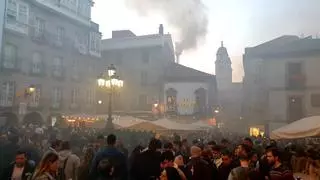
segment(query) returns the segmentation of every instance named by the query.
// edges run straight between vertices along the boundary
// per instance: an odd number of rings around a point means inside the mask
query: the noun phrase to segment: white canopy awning
[[[300,138],[311,137],[320,136],[320,116],[314,116],[310,117],[304,118],[282,127],[271,132],[270,137],[273,139],[295,139]]]
[[[153,124],[165,127],[168,129],[173,130],[194,130],[190,124],[186,124],[180,123],[164,118],[165,119],[160,119],[156,121],[151,122],[153,123]]]

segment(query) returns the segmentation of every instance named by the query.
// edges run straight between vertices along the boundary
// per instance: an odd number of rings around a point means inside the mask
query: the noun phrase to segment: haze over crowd
[[[214,64],[216,51],[222,40],[228,49],[231,58],[233,62],[233,67],[234,73],[233,77],[234,81],[241,81],[243,75],[242,64],[242,56],[245,47],[252,46],[259,44],[282,35],[291,35],[306,36],[311,35],[316,36],[320,34],[320,27],[318,20],[320,13],[317,9],[320,5],[320,1],[316,0],[299,1],[287,0],[271,0],[267,1],[263,0],[246,0],[242,1],[236,0],[202,0],[203,6],[196,6],[202,10],[197,16],[201,16],[201,22],[205,23],[205,16],[207,13],[208,23],[207,34],[203,26],[199,26],[200,32],[200,37],[207,35],[202,37],[196,48],[184,53],[181,58],[181,63],[188,66],[210,73],[214,73]],[[163,15],[159,7],[153,4],[151,9],[158,9],[158,11],[145,11],[144,15],[139,11],[128,4],[128,0],[109,1],[101,0],[95,0],[95,5],[93,8],[93,20],[99,23],[103,34],[104,38],[110,38],[112,30],[129,29],[138,35],[156,33],[159,23],[165,24],[165,32],[169,32],[173,35],[175,39],[179,39],[179,29],[173,25],[175,24],[167,20],[175,9],[167,10],[168,15]],[[177,12],[184,12],[185,5],[177,8]],[[181,1],[177,0],[169,2],[178,3]],[[202,2],[190,0],[188,2]],[[131,1],[132,2],[140,2],[139,0]],[[143,0],[150,3],[155,1],[149,1]],[[164,0],[160,2],[168,2]]]

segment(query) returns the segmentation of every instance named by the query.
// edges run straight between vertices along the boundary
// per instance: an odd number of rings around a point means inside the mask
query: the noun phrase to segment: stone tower
[[[220,91],[226,90],[230,88],[231,88],[232,82],[232,74],[231,61],[228,54],[227,50],[224,46],[222,41],[221,43],[221,47],[218,50],[216,55],[216,59],[215,66],[216,78],[219,92]]]

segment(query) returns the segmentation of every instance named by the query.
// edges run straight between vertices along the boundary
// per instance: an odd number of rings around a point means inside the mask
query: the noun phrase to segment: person
[[[64,177],[61,178],[65,179],[71,179],[76,180],[78,171],[80,166],[80,159],[77,155],[73,154],[70,148],[69,142],[67,141],[63,141],[61,144],[61,148],[59,154],[58,152],[59,158],[59,168],[64,171],[62,173]]]
[[[85,153],[84,158],[79,168],[78,175],[78,180],[88,180],[89,178],[89,174],[92,160],[93,160],[94,155],[95,151],[93,147],[90,147],[86,149]]]
[[[294,180],[293,174],[291,170],[287,167],[282,164],[280,158],[281,154],[278,148],[271,148],[267,150],[266,155],[268,163],[271,165],[271,169],[269,173],[269,179],[272,180]]]
[[[169,150],[167,150],[161,154],[161,162],[162,160],[161,166],[162,170],[163,170],[160,176],[160,180],[186,180],[186,177],[182,170],[179,169],[178,165],[175,165],[174,162],[174,156],[173,151]]]
[[[239,157],[240,162],[240,166],[233,169],[231,171],[228,177],[228,180],[259,180],[263,179],[263,178],[258,171],[255,170],[250,167],[250,161],[252,157],[252,154],[250,153],[246,154],[241,154]]]
[[[188,169],[192,172],[192,175],[191,180],[200,180],[198,179],[205,180],[211,180],[212,178],[212,173],[208,162],[207,162],[201,158],[201,148],[200,148],[196,146],[192,146],[190,152],[191,150],[191,155],[189,163],[187,165]]]
[[[211,149],[209,148],[207,148],[203,150],[201,154],[202,159],[207,162],[209,167],[212,174],[211,175],[212,179],[217,179],[218,177],[218,172],[217,167],[214,161],[213,155],[214,155]]]
[[[43,158],[44,156],[45,158],[45,155],[52,152],[58,154],[59,150],[60,152],[61,147],[61,143],[62,141],[57,139],[55,140],[53,140],[50,145],[50,146],[44,154]]]
[[[59,156],[56,153],[52,152],[48,152],[43,158],[36,169],[34,174],[32,178],[32,180],[56,180],[56,175],[58,171]]]
[[[103,135],[98,135],[96,139],[96,142],[94,143],[95,151],[98,152],[100,152],[98,151],[102,149],[100,148],[103,148],[105,144],[105,140]]]
[[[232,156],[231,152],[227,151],[229,150],[224,150],[222,153],[222,162],[220,166],[218,168],[218,178],[216,179],[221,180],[227,180],[230,173],[233,167],[232,166]]]
[[[27,153],[21,150],[18,150],[16,153],[15,157],[15,161],[9,165],[10,166],[6,168],[0,177],[4,180],[6,179],[19,180],[28,180],[32,175],[34,171],[35,167],[34,165],[29,163],[27,159]]]
[[[116,145],[117,149],[125,155],[126,159],[128,159],[129,155],[128,149],[124,147],[124,145],[122,141],[117,141],[117,143],[116,144],[118,145]]]
[[[156,138],[152,138],[147,149],[143,150],[140,154],[136,156],[133,163],[130,171],[131,173],[131,178],[135,180],[150,180],[159,178],[161,171],[160,165],[161,161],[161,154],[160,150],[162,146],[162,142]]]
[[[243,144],[244,144],[248,146],[250,151],[254,150],[253,149],[253,142],[251,138],[250,137],[246,137],[245,139],[244,137]]]
[[[1,160],[0,163],[0,171],[1,171],[9,165],[15,157],[15,153],[17,149],[20,149],[20,147],[18,144],[19,140],[19,136],[15,134],[9,134],[8,137],[8,142],[5,144],[1,144],[0,151],[1,152],[0,155]]]
[[[95,179],[99,178],[100,175],[105,175],[98,172],[101,172],[104,168],[104,172],[109,171],[111,171],[106,173],[108,174],[114,178],[123,180],[127,180],[128,175],[127,164],[127,160],[124,154],[119,151],[115,146],[116,142],[116,136],[113,134],[111,134],[107,136],[107,147],[104,147],[106,148],[100,150],[95,156],[92,163],[90,173],[90,177],[91,179]]]

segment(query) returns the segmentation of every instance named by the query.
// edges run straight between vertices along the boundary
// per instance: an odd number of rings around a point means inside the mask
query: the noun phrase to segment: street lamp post
[[[112,120],[113,120],[112,115],[112,96],[115,90],[119,89],[123,87],[123,80],[121,80],[119,76],[116,75],[116,69],[112,63],[109,67],[108,66],[107,72],[102,73],[100,77],[97,80],[98,86],[101,88],[108,90],[109,103],[108,104],[108,116],[106,125],[106,129],[111,130],[113,129],[113,125]],[[100,105],[102,102],[102,100],[100,104],[100,100],[99,103]]]

